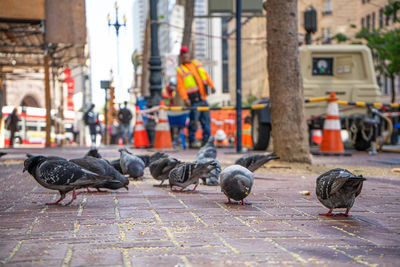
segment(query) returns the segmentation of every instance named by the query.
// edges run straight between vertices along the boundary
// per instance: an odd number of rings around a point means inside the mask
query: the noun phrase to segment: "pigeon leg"
[[[247,202],[244,201],[244,198],[241,202],[241,205],[251,205],[251,203]]]
[[[230,198],[228,198],[228,202],[224,204],[234,204],[233,201],[232,203]]]
[[[74,188],[73,190],[73,194],[70,202],[67,203],[66,206],[71,204],[73,201],[74,200],[76,199],[76,192]]]
[[[196,184],[193,189],[192,192],[196,192],[196,189],[199,184],[200,183],[196,183]]]
[[[349,214],[350,208],[347,208],[345,213],[344,216],[347,216],[345,217],[349,216]]]
[[[332,212],[333,210],[334,209],[330,209],[327,213],[322,213],[318,215],[327,216],[333,216]]]
[[[60,201],[61,202],[65,197],[65,193],[61,192],[60,193],[60,200],[59,198],[56,202],[50,203],[46,203],[46,205],[58,205]]]

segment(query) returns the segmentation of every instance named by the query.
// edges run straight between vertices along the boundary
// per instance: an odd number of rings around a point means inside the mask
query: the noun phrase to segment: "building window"
[[[361,20],[361,28],[365,28],[365,20],[363,17]]]
[[[366,27],[369,31],[370,30],[370,26],[371,16],[369,15],[367,15],[366,20]]]
[[[397,10],[395,10],[395,12],[393,14],[392,22],[395,23],[397,19]]]
[[[372,15],[372,31],[376,30],[375,29],[375,12],[373,12]]]
[[[383,28],[383,10],[382,7],[379,11],[379,28]]]
[[[385,24],[387,27],[389,25],[390,17],[390,15],[386,15],[386,19]]]
[[[323,7],[322,14],[323,16],[326,15],[332,14],[332,0],[323,0]]]

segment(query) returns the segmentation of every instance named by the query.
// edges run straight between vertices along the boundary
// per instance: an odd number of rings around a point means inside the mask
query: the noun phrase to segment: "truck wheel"
[[[263,123],[259,122],[259,117],[258,113],[254,113],[252,119],[252,135],[254,150],[266,150],[268,147],[270,138],[271,126],[269,123]]]

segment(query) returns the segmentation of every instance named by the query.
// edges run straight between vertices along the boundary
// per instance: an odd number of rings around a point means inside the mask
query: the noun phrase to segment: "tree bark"
[[[194,1],[196,0],[186,0],[185,3],[185,14],[184,29],[182,42],[182,46],[185,46],[189,48],[190,50],[191,46],[190,47],[191,42],[192,26],[194,15]]]
[[[150,49],[151,45],[150,34],[150,16],[149,13],[146,22],[146,27],[143,45],[142,54],[142,67],[141,86],[141,90],[142,96],[146,96],[150,95],[149,86],[149,77],[148,62],[150,58]]]
[[[297,0],[268,0],[266,5],[267,13],[267,48],[268,56],[267,60],[268,66],[270,94],[271,112],[273,145],[275,153],[284,161],[295,162],[311,163],[311,159],[309,151],[308,136],[304,110],[304,103],[303,88],[299,65],[298,42],[298,29]]]

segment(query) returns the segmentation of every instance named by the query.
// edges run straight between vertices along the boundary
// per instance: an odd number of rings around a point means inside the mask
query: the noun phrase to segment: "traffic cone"
[[[118,146],[123,146],[123,139],[122,138],[118,138]]]
[[[313,129],[312,132],[312,139],[313,143],[318,144],[316,145],[320,145],[322,141],[322,131],[319,129]]]
[[[328,101],[328,105],[325,119],[324,124],[322,141],[320,147],[320,153],[314,153],[312,154],[331,155],[352,155],[348,153],[345,153],[344,148],[343,142],[341,136],[341,126],[340,122],[339,111],[336,94],[332,92]]]
[[[158,122],[155,129],[156,130],[154,144],[154,148],[160,149],[171,148],[172,148],[172,141],[170,132],[170,128],[167,114],[165,110],[161,108],[164,107],[164,101],[161,101],[160,106]]]
[[[146,130],[145,131],[142,115],[140,114],[140,110],[139,106],[136,106],[136,121],[134,133],[134,147],[137,148],[141,148],[148,147],[151,145],[150,144]]]

